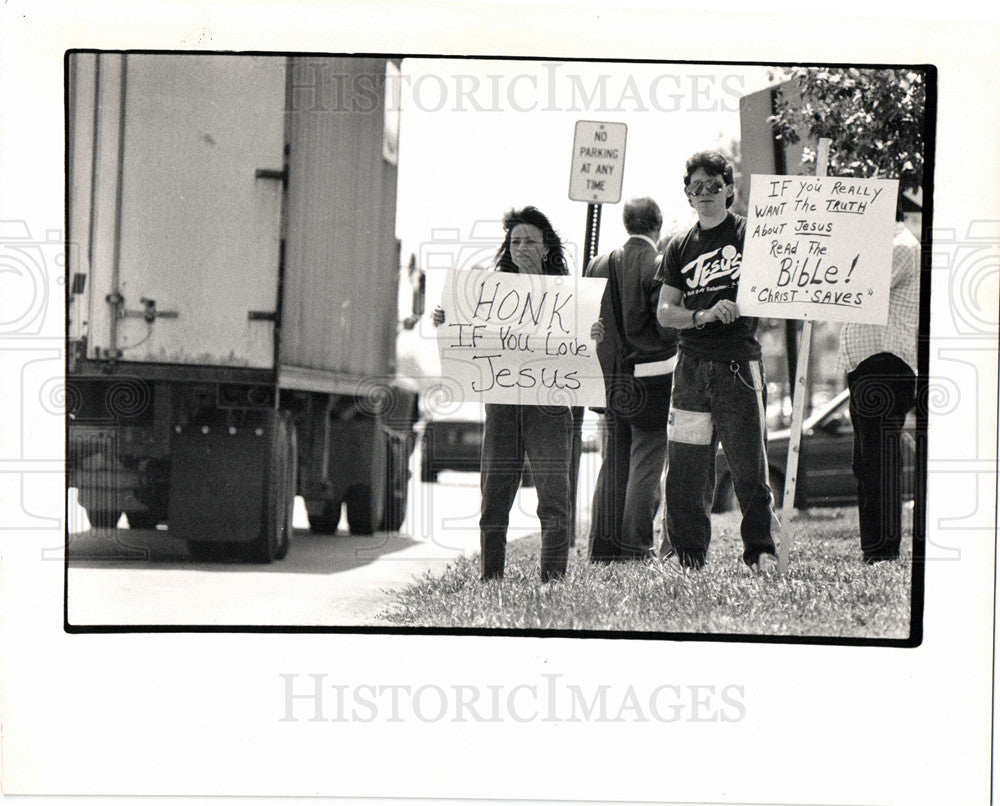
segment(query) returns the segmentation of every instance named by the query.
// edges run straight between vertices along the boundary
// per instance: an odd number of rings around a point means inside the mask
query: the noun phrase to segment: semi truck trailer
[[[353,534],[399,529],[405,514],[418,405],[416,386],[396,376],[400,258],[395,229],[399,108],[392,93],[399,60],[355,57],[79,51],[66,56],[67,192],[67,487],[74,487],[93,528],[114,528],[124,513],[131,528],[166,527],[199,561],[233,557],[269,563],[288,552],[294,497],[303,496],[312,532],[335,533],[345,510]]]

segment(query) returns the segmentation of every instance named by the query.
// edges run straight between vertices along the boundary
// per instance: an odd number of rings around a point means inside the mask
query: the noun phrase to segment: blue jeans
[[[571,449],[573,422],[569,407],[524,406],[505,404],[487,404],[481,463],[481,483],[482,499],[480,524],[481,538],[482,578],[486,580],[503,576],[509,515],[519,487],[524,459],[528,458],[538,497],[537,513],[541,527],[541,577],[544,582],[564,576],[568,561],[571,510],[569,498]]]
[[[762,364],[759,360],[733,362],[708,360],[689,355],[682,350],[674,374],[670,418],[668,424],[668,465],[665,494],[667,517],[667,532],[661,552],[664,556],[673,549],[684,566],[699,568],[705,563],[711,536],[710,512],[715,484],[715,454],[720,440],[730,468],[735,492],[742,511],[741,534],[744,546],[743,561],[749,565],[756,563],[760,553],[776,553],[774,538],[780,534],[780,526],[774,511],[766,458],[765,389]]]

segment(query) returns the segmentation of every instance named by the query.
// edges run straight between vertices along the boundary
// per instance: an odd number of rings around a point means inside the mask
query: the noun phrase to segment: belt
[[[675,368],[677,359],[676,355],[668,359],[664,360],[634,364],[634,377],[644,377],[668,374],[673,372]]]

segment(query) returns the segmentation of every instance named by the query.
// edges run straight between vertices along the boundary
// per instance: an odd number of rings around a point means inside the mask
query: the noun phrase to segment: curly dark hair
[[[701,167],[708,174],[712,176],[721,176],[726,184],[734,185],[734,168],[725,155],[718,151],[709,150],[695,153],[687,161],[685,167],[684,183],[685,189],[690,182],[692,174]],[[727,208],[731,206],[735,198],[734,194],[727,197],[726,204]]]
[[[495,256],[494,262],[499,271],[519,272],[510,254],[510,243],[512,231],[518,224],[527,224],[535,226],[542,232],[544,245],[548,250],[543,262],[543,273],[550,275],[565,275],[569,273],[562,242],[546,216],[534,206],[527,206],[521,209],[511,209],[504,214],[502,221],[505,232],[505,237]]]

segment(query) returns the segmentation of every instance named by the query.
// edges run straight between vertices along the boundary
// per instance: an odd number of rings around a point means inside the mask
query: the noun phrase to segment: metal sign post
[[[580,120],[575,125],[569,189],[570,200],[588,202],[587,219],[581,267],[583,272],[597,254],[602,203],[619,203],[621,195],[627,133],[627,124],[621,123]],[[570,474],[571,528],[571,544],[575,544],[576,518],[576,503],[582,445],[582,427],[585,409],[579,405],[572,408],[574,424]]]
[[[602,205],[592,203],[588,204],[586,230],[585,234],[583,259],[581,265],[584,270],[598,254],[599,231]]]
[[[789,561],[791,538],[790,518],[793,512],[804,414],[813,321],[806,320],[803,325],[799,345],[793,397],[793,408],[781,519],[782,525],[782,534],[778,547],[778,570],[781,575],[786,573]],[[827,174],[831,141],[829,138],[821,138],[818,143],[817,153],[816,176],[823,176]]]

